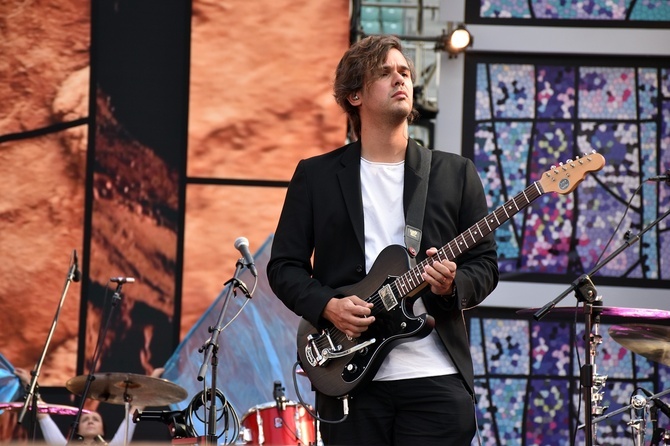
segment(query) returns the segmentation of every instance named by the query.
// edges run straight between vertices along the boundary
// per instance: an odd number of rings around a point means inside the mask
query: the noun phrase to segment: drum
[[[283,404],[283,408],[278,408],[276,402],[270,402],[255,406],[246,412],[241,420],[241,430],[240,434],[241,444],[278,446],[295,445],[306,445],[315,444],[315,432],[314,419],[305,409],[302,405],[290,401]]]

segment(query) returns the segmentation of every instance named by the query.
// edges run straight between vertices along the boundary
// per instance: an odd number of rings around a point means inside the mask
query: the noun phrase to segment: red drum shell
[[[286,402],[283,410],[279,411],[276,402],[268,402],[254,407],[248,410],[241,419],[241,432],[242,444],[272,446],[301,445],[315,444],[315,427],[313,417],[307,412],[303,406],[293,402]]]

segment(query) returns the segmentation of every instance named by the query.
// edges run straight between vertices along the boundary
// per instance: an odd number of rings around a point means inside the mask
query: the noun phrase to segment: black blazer
[[[365,277],[364,224],[360,178],[361,142],[354,142],[328,153],[300,161],[291,180],[273,242],[267,274],[271,288],[287,307],[317,328],[325,324],[320,315],[328,301],[339,294],[337,288],[357,283]],[[416,256],[418,261],[424,260],[426,248],[442,247],[487,215],[488,210],[482,185],[473,163],[468,159],[452,153],[433,150],[420,253]],[[429,314],[435,318],[435,328],[455,364],[473,393],[474,374],[463,310],[481,303],[496,287],[498,280],[496,244],[490,233],[476,246],[457,258],[458,269],[456,275],[457,299],[434,295],[428,289],[422,295]],[[410,199],[420,180],[418,175],[421,158],[428,150],[409,139],[405,162],[404,209],[406,214]]]

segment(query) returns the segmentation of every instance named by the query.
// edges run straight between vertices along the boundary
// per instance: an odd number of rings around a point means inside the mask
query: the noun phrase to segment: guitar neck
[[[540,181],[536,181],[517,195],[469,228],[444,246],[440,248],[435,255],[424,260],[395,280],[395,285],[402,291],[404,296],[411,295],[426,284],[422,276],[426,266],[430,265],[436,260],[440,261],[446,259],[452,261],[475,246],[481,240],[527,206],[533,201],[544,194]]]

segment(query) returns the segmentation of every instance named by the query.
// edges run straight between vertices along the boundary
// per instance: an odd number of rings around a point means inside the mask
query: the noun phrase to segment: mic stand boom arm
[[[642,236],[670,214],[670,209],[647,226],[638,234],[628,239],[611,254],[586,274],[581,276],[571,284],[569,288],[532,315],[538,321],[543,317],[574,289],[578,301],[585,302],[584,312],[585,316],[585,336],[589,336],[590,348],[585,350],[586,359],[581,371],[580,379],[584,390],[585,407],[590,407],[585,412],[585,446],[591,446],[595,435],[593,427],[593,400],[592,390],[595,367],[593,361],[595,354],[595,342],[598,342],[599,335],[590,333],[594,319],[598,325],[600,311],[597,309],[603,302],[596,302],[597,292],[590,278],[598,271],[626,249],[639,241]],[[594,312],[594,302],[597,306]]]

